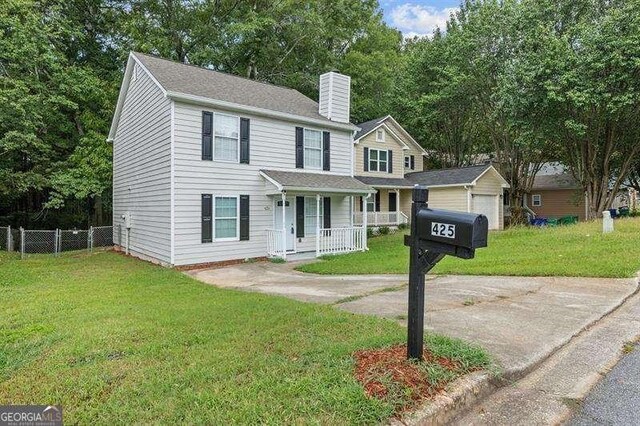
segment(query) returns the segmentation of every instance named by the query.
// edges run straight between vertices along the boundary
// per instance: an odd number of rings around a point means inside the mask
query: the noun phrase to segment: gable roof
[[[397,139],[399,138],[396,134],[385,122],[389,120],[402,131],[403,135],[409,142],[413,144],[415,148],[422,152],[423,157],[427,155],[426,150],[390,115],[389,114],[385,116],[357,124],[360,129],[354,136],[354,142],[358,144],[358,140],[369,134],[378,128],[383,126],[394,135]],[[400,138],[400,142],[406,146],[405,142]]]
[[[534,182],[532,186],[532,190],[551,190],[574,189],[581,189],[579,184],[572,175],[565,173],[561,174],[545,175],[538,175],[534,178]]]
[[[319,114],[318,103],[294,89],[253,80],[209,69],[177,62],[138,52],[131,52],[123,81],[109,139],[113,139],[121,108],[124,98],[123,94],[128,88],[133,60],[143,68],[168,98],[189,102],[207,104],[229,109],[241,110],[262,115],[277,116],[291,120],[300,119],[309,123],[347,130],[358,130],[353,124],[333,121]]]
[[[409,173],[405,177],[416,184],[424,185],[430,187],[456,186],[473,185],[485,174],[489,172],[494,173],[501,181],[503,187],[509,187],[507,182],[491,164],[481,165],[457,168],[453,168]]]

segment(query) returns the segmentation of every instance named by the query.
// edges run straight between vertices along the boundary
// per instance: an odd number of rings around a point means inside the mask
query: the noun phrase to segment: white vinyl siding
[[[182,265],[266,256],[266,229],[274,227],[274,196],[265,196],[266,188],[272,187],[259,174],[260,169],[295,170],[295,127],[302,124],[246,114],[241,114],[218,111],[214,112],[250,118],[251,164],[201,161],[202,111],[209,109],[190,104],[175,102],[175,160],[175,265]],[[201,196],[204,192],[216,197],[246,194],[250,196],[250,241],[225,240],[201,245]],[[331,174],[351,175],[351,132],[331,129]],[[332,197],[332,226],[350,226],[349,197]],[[296,251],[315,250],[315,230],[313,235],[296,242]],[[288,193],[287,196],[308,195]]]
[[[144,70],[136,65],[137,77],[128,87],[113,144],[113,219],[115,240],[125,244],[125,227],[119,235],[117,225],[123,225],[122,215],[128,212],[131,216],[132,224],[129,247],[132,254],[166,263],[171,263],[171,103]],[[199,217],[200,211],[199,205],[196,211]],[[198,116],[198,127],[201,122]]]
[[[304,169],[322,169],[323,165],[323,155],[322,132],[317,130],[304,129],[304,138],[303,142],[304,150]]]

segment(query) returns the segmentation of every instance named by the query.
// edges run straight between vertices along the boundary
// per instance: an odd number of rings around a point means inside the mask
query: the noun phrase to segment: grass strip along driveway
[[[11,254],[0,254],[0,402],[14,404],[62,404],[66,422],[73,424],[152,423],[228,424],[233,423],[345,423],[370,424],[388,418],[411,397],[399,391],[400,400],[367,398],[361,383],[354,378],[354,351],[387,346],[405,341],[405,329],[392,321],[341,312],[329,306],[310,304],[262,294],[220,289],[197,282],[183,274],[110,252],[99,253],[36,257],[21,261]],[[449,358],[462,367],[452,376],[433,369],[433,380],[448,379],[489,364],[485,353],[456,340],[428,335],[428,347],[435,356]]]
[[[615,232],[603,236],[601,222],[597,221],[550,228],[521,227],[490,233],[488,247],[477,250],[475,258],[469,261],[448,256],[434,268],[433,274],[536,276],[631,277],[640,269],[640,217],[615,220]],[[391,235],[369,238],[369,251],[329,257],[315,263],[302,265],[296,269],[305,272],[324,274],[395,274],[408,272],[408,248],[403,246],[403,233],[397,232]]]

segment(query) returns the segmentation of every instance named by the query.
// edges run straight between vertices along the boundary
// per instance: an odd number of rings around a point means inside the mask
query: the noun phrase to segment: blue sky
[[[459,6],[459,0],[416,0],[412,1],[402,0],[379,0],[380,5],[384,13],[385,21],[390,25],[400,30],[406,38],[416,35],[422,36],[431,34],[437,25],[443,27],[450,13]]]

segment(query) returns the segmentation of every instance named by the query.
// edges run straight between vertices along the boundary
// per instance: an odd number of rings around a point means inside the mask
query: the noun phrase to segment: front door
[[[294,207],[291,198],[287,198],[285,202],[285,227],[286,249],[288,251],[294,251],[295,237]],[[282,200],[276,201],[274,229],[282,229]]]

